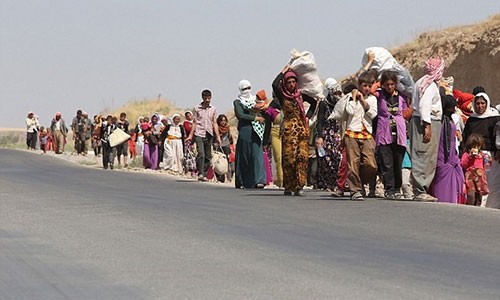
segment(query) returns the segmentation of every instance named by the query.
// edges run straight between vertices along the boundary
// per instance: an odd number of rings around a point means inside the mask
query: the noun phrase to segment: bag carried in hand
[[[226,156],[223,152],[216,150],[217,151],[213,151],[212,155],[211,164],[213,168],[215,174],[220,175],[226,174],[228,171],[228,161]]]
[[[121,144],[126,141],[130,138],[130,135],[126,133],[122,130],[120,128],[116,128],[109,136],[109,143],[110,147],[114,147]]]

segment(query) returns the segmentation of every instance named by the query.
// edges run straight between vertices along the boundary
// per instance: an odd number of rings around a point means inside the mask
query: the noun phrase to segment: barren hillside
[[[428,57],[439,55],[445,59],[447,66],[445,76],[453,76],[455,80],[454,88],[470,92],[475,86],[480,85],[484,87],[495,104],[500,104],[500,13],[483,22],[476,24],[451,28],[443,30],[421,34],[416,40],[391,50],[396,59],[410,70],[416,80],[423,75],[423,68],[424,62]]]
[[[409,69],[415,80],[419,79],[424,74],[424,61],[433,56],[439,56],[445,59],[447,67],[445,71],[445,76],[453,76],[455,80],[454,88],[464,91],[472,92],[473,87],[480,85],[484,87],[492,100],[492,104],[500,104],[500,13],[483,22],[476,24],[454,27],[438,31],[422,33],[417,39],[401,46],[389,50],[401,64]],[[342,81],[344,84],[353,80],[354,76],[350,76]],[[380,45],[366,45],[370,46],[382,46]]]

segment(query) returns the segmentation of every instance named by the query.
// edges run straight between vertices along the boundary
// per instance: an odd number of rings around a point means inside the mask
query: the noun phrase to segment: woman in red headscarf
[[[317,104],[316,100],[308,96],[301,93],[298,88],[297,76],[287,64],[277,76],[272,85],[274,94],[278,100],[279,108],[283,113],[282,140],[282,156],[283,182],[285,196],[293,193],[297,196],[302,195],[302,189],[306,185],[308,165],[308,144],[309,134],[308,119],[314,111]],[[304,108],[303,100],[311,104],[307,116]]]

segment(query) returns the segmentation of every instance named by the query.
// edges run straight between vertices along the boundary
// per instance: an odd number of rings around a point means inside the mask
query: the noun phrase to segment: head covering
[[[457,102],[455,98],[451,95],[442,95],[443,115],[443,136],[444,156],[445,162],[447,162],[450,154],[451,148],[451,136],[454,134],[451,129],[451,125],[453,121],[451,115],[454,113]],[[454,110],[449,110],[450,107]]]
[[[88,117],[88,113],[86,111],[82,111],[82,116]]]
[[[259,90],[256,95],[257,99],[260,100],[265,100],[263,101],[267,100],[267,96],[265,90]]]
[[[55,116],[62,116],[61,112],[56,112]]]
[[[188,110],[187,109],[184,113],[184,117],[185,116],[189,113],[189,114],[193,115],[192,111]]]
[[[333,78],[327,78],[325,81],[325,86],[327,90],[332,91],[332,93],[334,93],[338,91],[341,91],[341,87],[339,83]]]
[[[160,116],[159,114],[155,112],[155,114],[154,112],[150,119],[150,122],[154,125],[159,124],[161,121]],[[156,123],[153,123],[153,118],[156,117],[157,119]]]
[[[138,117],[137,123],[139,124],[143,123],[141,121],[141,118],[143,121],[144,117],[143,116],[139,116],[141,117]]]
[[[490,100],[489,96],[485,93],[478,93],[475,97],[472,103],[472,108],[473,112],[470,117],[481,118],[487,118],[497,116],[499,116],[500,114],[498,110],[490,106]],[[486,102],[486,109],[484,113],[480,114],[479,115],[476,111],[476,100],[479,98],[483,98]]]
[[[240,93],[238,97],[242,102],[245,106],[250,105],[254,106],[255,102],[255,96],[251,95],[251,83],[247,80],[241,80],[238,86],[239,87],[239,91]]]
[[[175,117],[179,117],[180,118],[181,117],[180,114],[176,113],[172,115],[171,117],[172,121]]]
[[[247,80],[241,80],[239,84],[239,89],[240,93],[238,97],[239,100],[245,108],[251,110],[255,107],[256,103],[256,96],[251,94],[251,83]],[[265,129],[264,125],[257,121],[252,121],[252,127],[256,134],[263,140],[264,133],[264,129]]]
[[[305,121],[305,112],[301,95],[300,91],[298,87],[298,81],[295,86],[294,90],[290,93],[286,87],[286,84],[287,80],[291,78],[295,78],[297,81],[297,77],[296,73],[291,70],[288,70],[284,75],[284,77],[280,84],[279,88],[285,98],[296,100],[299,105],[298,105],[301,110],[304,119]]]
[[[439,81],[442,77],[444,72],[445,64],[443,59],[439,58],[431,58],[426,61],[425,66],[425,75],[423,76],[423,80],[420,86],[419,91],[421,97],[426,89],[434,82]]]

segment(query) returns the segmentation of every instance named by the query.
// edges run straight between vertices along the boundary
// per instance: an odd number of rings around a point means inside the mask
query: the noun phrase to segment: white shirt
[[[363,125],[369,133],[372,133],[372,122],[373,118],[377,115],[377,100],[375,96],[371,95],[365,96],[365,100],[369,106],[368,111],[365,112],[363,107],[359,101],[349,100],[352,98],[350,94],[348,94],[348,101],[346,105],[347,121],[347,128],[345,129],[355,132],[362,132]]]
[[[423,80],[422,76],[415,84],[413,95],[413,115],[421,118],[421,122],[431,123],[431,120],[437,121],[441,121],[442,117],[442,108],[441,99],[438,86],[435,82],[429,85],[421,97],[420,96],[419,88]]]
[[[37,118],[26,118],[27,132],[31,132],[30,133],[34,132],[38,132],[39,123]]]

